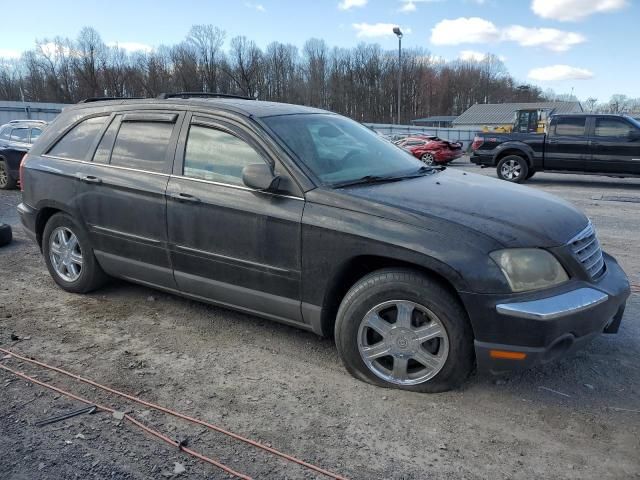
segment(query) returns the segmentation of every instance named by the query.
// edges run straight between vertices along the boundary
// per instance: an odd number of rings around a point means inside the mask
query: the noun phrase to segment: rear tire
[[[470,374],[474,366],[473,334],[466,312],[456,297],[438,282],[420,273],[407,269],[384,269],[369,274],[356,283],[345,296],[338,311],[335,329],[335,340],[339,354],[347,370],[355,377],[363,381],[383,387],[430,393],[443,392],[459,386]]]
[[[527,162],[523,157],[516,155],[508,155],[500,160],[497,166],[497,174],[500,179],[515,183],[521,183],[526,180],[529,173],[529,168]]]
[[[11,175],[5,160],[0,158],[0,190],[10,190],[16,188],[16,181]]]
[[[43,253],[48,270],[56,283],[64,290],[74,293],[86,293],[96,289],[104,284],[107,277],[98,263],[92,250],[87,232],[70,216],[64,213],[57,213],[50,218],[45,227],[42,242]]]

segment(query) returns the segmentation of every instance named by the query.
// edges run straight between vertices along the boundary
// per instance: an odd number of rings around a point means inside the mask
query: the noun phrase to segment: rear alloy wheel
[[[433,166],[434,162],[435,164],[435,159],[433,155],[429,153],[425,153],[420,158],[422,162],[429,166]]]
[[[84,293],[94,290],[103,284],[106,277],[95,257],[89,241],[88,233],[69,215],[62,213],[57,213],[50,218],[45,227],[42,240],[42,250],[49,272],[57,284],[66,291],[77,293]]]
[[[474,366],[473,336],[466,312],[456,297],[438,281],[418,272],[409,269],[395,268],[376,271],[362,278],[347,292],[338,311],[335,328],[335,340],[339,354],[347,370],[358,379],[384,387],[431,393],[446,391],[459,385],[468,377]]]
[[[499,178],[510,182],[520,183],[527,179],[529,171],[528,165],[524,158],[516,155],[509,155],[500,160],[497,167],[497,173]]]
[[[4,190],[8,190],[12,189],[16,187],[16,182],[10,175],[6,164],[4,160],[0,160],[0,189]]]

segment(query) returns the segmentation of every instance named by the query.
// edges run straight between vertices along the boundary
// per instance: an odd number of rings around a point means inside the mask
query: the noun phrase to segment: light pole
[[[401,41],[403,34],[399,27],[394,27],[393,32],[398,38],[399,43],[398,54],[398,64],[399,68],[398,73],[398,88],[397,111],[397,124],[400,125],[401,97],[401,80],[402,76],[401,65]]]

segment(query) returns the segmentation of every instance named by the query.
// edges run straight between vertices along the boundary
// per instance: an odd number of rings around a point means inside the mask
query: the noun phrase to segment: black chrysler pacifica
[[[24,226],[40,247],[52,278],[66,291],[82,293],[95,289],[111,276],[279,321],[324,335],[333,335],[346,369],[359,379],[383,386],[426,392],[444,391],[461,383],[474,368],[497,372],[548,362],[577,348],[600,333],[617,333],[629,292],[628,280],[616,260],[602,251],[590,220],[569,203],[540,191],[476,175],[429,167],[357,123],[334,113],[307,107],[212,95],[175,94],[153,99],[92,99],[64,110],[36,142],[20,167],[23,203],[18,207]]]

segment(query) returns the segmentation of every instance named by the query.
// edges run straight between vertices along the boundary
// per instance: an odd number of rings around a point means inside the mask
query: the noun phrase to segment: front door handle
[[[98,184],[102,183],[102,182],[101,178],[91,175],[82,175],[78,178],[80,178],[80,180],[86,183]]]
[[[199,203],[200,199],[199,198],[189,194],[185,193],[172,193],[168,196],[173,199],[179,202],[186,202]]]

